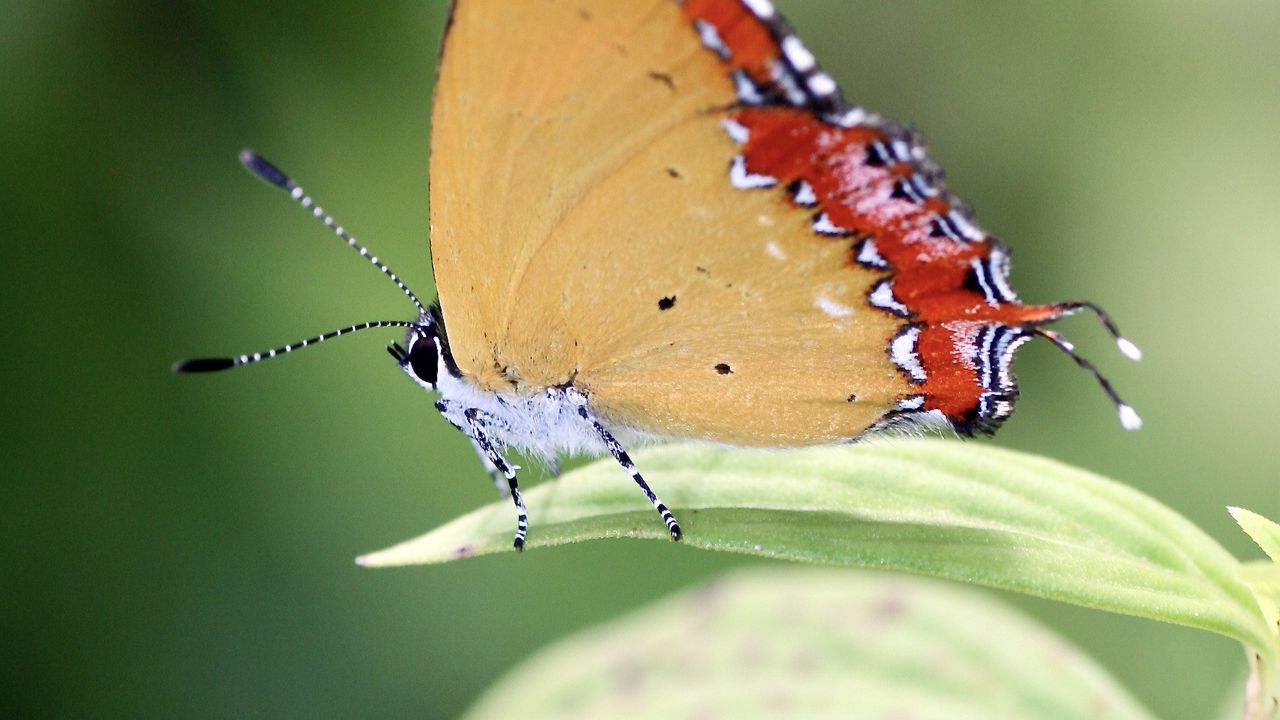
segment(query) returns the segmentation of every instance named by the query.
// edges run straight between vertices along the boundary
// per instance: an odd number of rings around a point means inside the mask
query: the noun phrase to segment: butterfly
[[[657,511],[675,540],[683,534],[675,516],[649,485],[625,449],[637,443],[678,437],[741,446],[790,447],[849,441],[897,427],[943,427],[964,435],[993,431],[1011,414],[1018,389],[1011,368],[1016,348],[1036,336],[1046,339],[1094,374],[1129,430],[1140,426],[1138,415],[1064,337],[1044,326],[1080,310],[1093,312],[1132,360],[1141,355],[1099,307],[1086,301],[1024,304],[1009,283],[1009,250],[976,223],[970,210],[948,190],[919,133],[846,102],[837,86],[767,0],[577,0],[573,2],[456,1],[445,33],[432,114],[430,173],[431,252],[439,301],[426,305],[377,257],[356,241],[278,168],[248,150],[241,161],[260,178],[282,188],[393,281],[418,308],[415,320],[364,323],[262,353],[180,362],[179,372],[211,371],[249,364],[352,332],[385,327],[407,328],[405,343],[388,347],[401,371],[435,396],[438,412],[468,438],[494,481],[511,496],[516,515],[515,548],[523,549],[529,529],[510,448],[552,461],[561,454],[611,454]]]

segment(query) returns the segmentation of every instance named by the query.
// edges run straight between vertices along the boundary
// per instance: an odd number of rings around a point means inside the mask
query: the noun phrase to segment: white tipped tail
[[[1122,427],[1129,431],[1135,431],[1140,429],[1143,425],[1143,421],[1136,411],[1129,405],[1121,403],[1117,405],[1118,414]]]
[[[1126,338],[1122,337],[1116,337],[1116,343],[1118,348],[1122,354],[1133,361],[1137,361],[1141,360],[1143,355],[1141,350],[1133,343]]]

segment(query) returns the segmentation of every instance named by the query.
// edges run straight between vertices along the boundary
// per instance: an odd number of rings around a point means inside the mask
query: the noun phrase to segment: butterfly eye
[[[438,356],[435,342],[431,338],[424,336],[418,336],[411,341],[407,355],[408,368],[418,380],[429,385],[436,385],[438,373]]]

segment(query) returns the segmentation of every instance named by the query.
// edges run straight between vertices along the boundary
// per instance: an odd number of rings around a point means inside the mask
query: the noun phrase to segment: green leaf
[[[623,618],[559,642],[527,659],[487,692],[466,716],[468,720],[499,718],[706,718],[848,717],[1077,720],[1081,719],[1134,720],[1152,718],[1104,670],[1066,641],[989,595],[955,585],[898,575],[778,567],[735,573],[712,584],[668,598]]]
[[[1241,527],[1263,550],[1272,561],[1280,563],[1280,526],[1266,518],[1246,509],[1235,507],[1228,507],[1229,512]]]
[[[1240,578],[1252,591],[1262,614],[1273,633],[1280,636],[1280,526],[1265,517],[1242,508],[1228,507],[1229,511],[1240,526],[1263,550],[1270,559],[1245,563],[1240,570]],[[1280,671],[1274,661],[1269,663],[1263,658],[1251,658],[1251,674],[1246,697],[1246,718],[1261,717],[1276,717],[1280,710]]]
[[[1081,605],[1209,630],[1237,639],[1271,660],[1276,657],[1276,637],[1239,574],[1239,563],[1193,524],[1146,496],[1126,486],[1050,460],[973,443],[933,440],[889,440],[786,452],[731,449],[703,446],[669,446],[636,454],[636,463],[683,523],[686,546],[831,565],[888,568],[976,583]],[[669,541],[664,525],[612,460],[605,459],[543,484],[524,495],[530,510],[529,549],[602,538],[633,537]],[[426,535],[357,560],[367,566],[431,563],[495,552],[510,552],[515,517],[509,501],[500,501],[455,520]]]
[[[1272,626],[1280,626],[1280,564],[1268,561],[1257,561],[1243,564],[1241,568],[1241,578],[1253,591],[1262,613],[1268,624]]]

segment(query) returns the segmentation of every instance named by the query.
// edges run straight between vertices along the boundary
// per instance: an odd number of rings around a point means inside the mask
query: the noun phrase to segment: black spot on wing
[[[661,82],[666,85],[669,89],[673,90],[675,89],[674,80],[669,74],[652,70],[647,73],[650,78],[656,81]]]
[[[660,311],[664,311],[673,307],[676,303],[676,295],[661,298],[657,303]]]
[[[716,365],[715,364],[714,368],[716,372],[722,375],[732,374],[733,370],[728,364],[724,363],[720,363]]]

